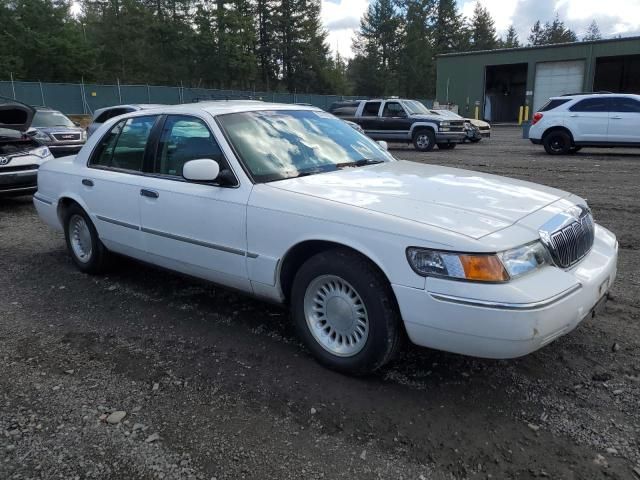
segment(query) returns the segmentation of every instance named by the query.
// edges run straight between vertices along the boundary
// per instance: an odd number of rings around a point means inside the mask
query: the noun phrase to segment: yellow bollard
[[[479,118],[479,106],[476,105],[475,108],[475,119],[478,120]]]
[[[525,107],[524,116],[524,120],[527,121],[528,121],[529,117],[529,107],[527,104]]]
[[[518,125],[522,125],[523,121],[523,116],[524,108],[525,107],[521,106],[519,108]]]

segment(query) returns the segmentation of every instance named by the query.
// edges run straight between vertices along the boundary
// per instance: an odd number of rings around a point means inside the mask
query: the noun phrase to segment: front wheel
[[[416,150],[423,152],[431,151],[434,148],[436,139],[435,138],[435,134],[432,130],[424,129],[418,131],[414,133],[413,139],[413,143]]]
[[[66,209],[63,220],[66,244],[71,257],[78,269],[85,273],[95,274],[103,271],[107,262],[108,252],[100,240],[94,226],[86,212],[79,205],[75,204]]]
[[[317,254],[304,263],[296,275],[291,296],[292,315],[299,335],[318,361],[329,368],[346,373],[360,375],[375,371],[392,359],[399,349],[402,337],[401,321],[391,289],[386,279],[366,258],[347,250],[335,249]]]
[[[543,139],[543,144],[546,152],[551,155],[565,155],[571,152],[572,142],[570,135],[567,132],[560,130],[549,132]]]

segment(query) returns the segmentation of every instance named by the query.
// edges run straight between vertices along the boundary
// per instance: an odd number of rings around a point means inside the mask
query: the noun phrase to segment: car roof
[[[595,92],[593,93],[585,93],[567,94],[559,96],[550,97],[550,100],[564,100],[581,99],[588,98],[611,97],[625,97],[637,99],[640,99],[640,95],[636,94],[624,93],[619,93],[603,92],[599,93]]]
[[[213,101],[204,101],[195,103],[175,105],[162,105],[157,108],[149,109],[163,112],[172,113],[207,112],[213,116],[231,113],[238,113],[255,111],[276,110],[317,111],[323,111],[319,107],[295,104],[272,103],[252,100],[215,100]]]

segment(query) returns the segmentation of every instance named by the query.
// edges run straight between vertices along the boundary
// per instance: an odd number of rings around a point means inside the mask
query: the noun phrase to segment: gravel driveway
[[[0,200],[0,479],[54,478],[164,479],[480,479],[495,478],[640,479],[640,151],[586,149],[571,157],[554,158],[519,138],[519,129],[496,128],[492,139],[477,144],[423,154],[402,145],[392,151],[398,158],[460,167],[530,180],[575,192],[588,199],[598,221],[615,232],[620,240],[619,275],[605,312],[535,354],[513,361],[480,360],[413,347],[373,378],[357,379],[336,374],[317,365],[294,337],[286,311],[214,286],[120,258],[108,276],[90,277],[76,271],[66,253],[62,236],[40,224],[29,198]]]

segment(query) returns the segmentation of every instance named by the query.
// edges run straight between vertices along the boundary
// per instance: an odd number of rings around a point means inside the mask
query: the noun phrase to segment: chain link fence
[[[98,108],[122,104],[171,104],[190,103],[211,100],[253,99],[279,103],[296,103],[309,104],[327,110],[333,102],[366,98],[361,96],[349,96],[287,93],[196,88],[144,85],[103,84],[85,83],[54,83],[11,81],[0,81],[0,96],[15,99],[33,106],[46,106],[60,111],[66,114],[91,114]],[[429,108],[433,101],[420,99]]]

